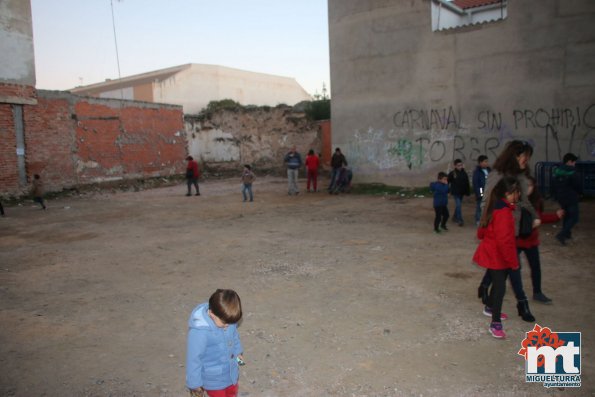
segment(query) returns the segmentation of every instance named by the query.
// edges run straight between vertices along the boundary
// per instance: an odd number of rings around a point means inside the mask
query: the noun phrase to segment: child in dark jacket
[[[580,178],[576,170],[576,162],[579,158],[572,153],[567,153],[563,158],[563,164],[555,169],[553,173],[556,199],[565,213],[562,230],[556,235],[556,239],[563,245],[566,245],[566,241],[572,238],[571,232],[573,227],[578,223],[579,217],[579,195],[582,194],[582,186]]]
[[[531,277],[533,289],[533,299],[544,304],[551,304],[552,300],[543,293],[541,287],[541,271],[539,249],[539,228],[533,228],[531,233],[528,237],[522,238],[517,238],[517,245],[519,256],[524,251],[531,271]],[[539,215],[542,224],[558,222],[564,215],[564,210],[559,209],[554,213],[544,213],[544,204],[539,192],[536,188],[536,182],[535,178],[528,176],[528,192],[529,200]]]
[[[473,262],[482,267],[487,268],[492,280],[492,285],[488,298],[488,305],[491,309],[492,320],[489,329],[490,333],[496,338],[505,338],[506,335],[502,327],[501,310],[506,287],[506,280],[510,270],[519,268],[515,237],[515,224],[513,214],[515,203],[519,200],[520,188],[518,180],[514,177],[503,177],[491,191],[477,231],[477,236],[481,241],[473,256]]]
[[[44,193],[44,186],[39,174],[35,174],[32,182],[32,186],[31,193],[33,197],[34,202],[39,203],[42,209],[45,210],[46,208],[43,197]]]
[[[462,201],[464,196],[470,196],[470,190],[469,179],[464,167],[464,162],[460,159],[456,159],[454,162],[455,169],[448,174],[448,181],[450,188],[450,192],[455,201],[455,210],[453,218],[454,222],[463,227],[464,222],[462,215]]]
[[[434,232],[439,233],[443,230],[447,231],[446,223],[449,217],[448,204],[448,194],[449,190],[448,183],[447,174],[443,172],[438,172],[437,181],[430,183],[430,189],[434,196],[433,203],[435,212],[434,227]]]
[[[476,225],[478,225],[481,217],[481,207],[482,199],[484,194],[487,177],[491,169],[488,162],[488,157],[484,155],[480,155],[477,160],[478,164],[475,169],[472,176],[472,183],[476,200],[476,206],[475,219]]]

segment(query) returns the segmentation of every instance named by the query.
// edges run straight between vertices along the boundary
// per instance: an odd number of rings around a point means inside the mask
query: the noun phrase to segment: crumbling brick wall
[[[304,112],[285,105],[275,107],[250,107],[234,109],[224,109],[197,115],[185,115],[185,125],[188,142],[189,152],[207,168],[216,171],[241,170],[242,164],[250,164],[262,171],[279,171],[284,169],[283,158],[288,151],[294,144],[304,159],[310,148],[319,154],[323,148],[320,128],[317,122],[308,119]]]
[[[47,97],[42,91],[38,91],[38,104],[34,106],[26,106],[23,111],[25,144],[25,155],[28,178],[29,182],[34,174],[40,174],[48,190],[59,190],[65,187],[71,187],[79,182],[73,166],[73,156],[76,152],[76,144],[73,134],[73,121],[71,117],[71,102],[67,96],[61,97],[57,96]]]
[[[146,103],[113,101],[98,102],[93,98],[93,102],[79,101],[74,106],[75,135],[78,148],[74,161],[81,183],[93,182],[118,178],[129,178],[170,175],[182,172],[186,150],[186,143],[183,132],[183,115],[181,106],[157,105]],[[120,107],[120,103],[129,104]]]
[[[163,176],[182,173],[187,149],[184,131],[182,106],[82,97],[63,92],[38,90],[38,105],[25,105],[23,111],[25,143],[26,169],[29,180],[33,174],[40,174],[48,191],[56,191],[82,184],[122,179]],[[19,186],[15,152],[15,137],[11,105],[0,104],[0,194],[18,195],[24,193],[27,187]]]
[[[18,178],[16,148],[16,139],[12,105],[5,103],[0,103],[0,190],[17,190],[19,185]]]

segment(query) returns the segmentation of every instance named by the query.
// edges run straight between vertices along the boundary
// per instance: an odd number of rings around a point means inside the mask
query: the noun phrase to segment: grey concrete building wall
[[[0,55],[0,82],[24,85],[29,86],[35,86],[35,73],[32,24],[31,7],[29,0],[2,0],[0,3]]]
[[[329,0],[329,25],[332,102],[333,145],[340,147],[353,167],[356,181],[386,183],[396,185],[423,186],[440,171],[448,170],[455,158],[463,158],[469,172],[474,168],[478,155],[485,154],[493,161],[508,140],[517,139],[528,140],[536,148],[532,161],[558,161],[568,150],[578,154],[582,160],[595,160],[595,10],[595,2],[588,0],[529,0],[508,2],[505,20],[443,31],[431,32],[431,0]]]

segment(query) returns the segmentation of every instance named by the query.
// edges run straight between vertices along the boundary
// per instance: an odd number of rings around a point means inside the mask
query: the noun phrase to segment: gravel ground
[[[570,245],[562,248],[554,241],[555,225],[543,225],[541,248],[544,292],[555,300],[551,306],[530,302],[538,324],[556,331],[582,331],[582,388],[563,390],[525,382],[524,359],[517,354],[525,334],[534,327],[518,318],[510,287],[503,308],[511,317],[505,324],[507,340],[494,340],[488,332],[489,319],[482,315],[476,289],[483,272],[469,262],[477,243],[473,226],[450,226],[450,231],[436,236],[432,231],[433,211],[430,197],[339,195],[303,192],[298,196],[288,196],[283,178],[265,177],[255,182],[255,203],[242,203],[239,179],[209,181],[201,185],[201,197],[186,197],[184,184],[135,192],[97,192],[79,197],[65,197],[49,201],[45,212],[30,204],[5,208],[8,215],[0,220],[0,396],[186,396],[184,377],[186,322],[192,307],[206,300],[216,288],[233,288],[241,295],[245,315],[239,329],[247,363],[241,370],[240,396],[492,396],[595,395],[593,351],[595,324],[594,201],[581,204],[581,220]],[[475,203],[464,203],[464,217],[471,221]],[[528,270],[523,269],[526,291],[531,291]]]

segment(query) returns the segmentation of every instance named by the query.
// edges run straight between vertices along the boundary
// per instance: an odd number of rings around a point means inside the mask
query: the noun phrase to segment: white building
[[[432,30],[435,31],[473,25],[494,21],[506,19],[507,15],[507,0],[432,0]]]
[[[68,91],[78,95],[134,100],[182,105],[186,114],[196,114],[212,100],[231,99],[243,105],[275,106],[279,104],[293,105],[299,102],[313,99],[293,78],[246,71],[216,65],[194,64],[183,65],[99,83],[75,88]]]

